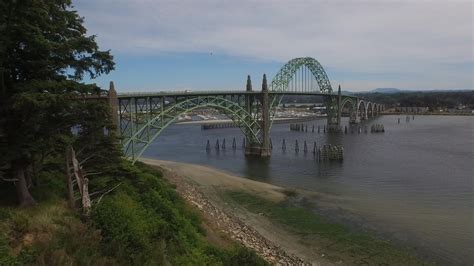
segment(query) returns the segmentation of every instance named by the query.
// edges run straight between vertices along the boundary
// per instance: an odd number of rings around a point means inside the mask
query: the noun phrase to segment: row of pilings
[[[217,139],[214,146],[216,150],[221,150],[219,149],[225,150],[226,148],[226,140],[225,138],[221,141],[223,142],[219,142],[219,139]],[[233,138],[232,143],[232,149],[235,150],[237,149],[237,143],[235,138]],[[206,149],[208,151],[212,150],[211,149],[211,145],[210,140],[207,140]],[[245,138],[243,138],[242,144],[242,148],[245,148]]]
[[[289,125],[290,131],[308,132],[308,125],[306,124],[291,124]],[[312,127],[310,127],[310,132],[314,133],[315,131],[315,125],[312,125]],[[317,127],[317,133],[320,133],[321,131],[321,127],[319,124]],[[326,133],[326,127],[324,124],[323,129],[323,133]]]
[[[405,119],[405,122],[408,123],[409,123],[410,119],[410,117],[408,114]],[[415,118],[415,115],[412,115],[411,121],[412,120],[416,119]],[[398,118],[398,124],[400,124],[400,118]]]
[[[214,123],[202,124],[201,127],[202,130],[216,129],[225,128],[234,128],[239,126],[234,123],[235,122],[227,122],[223,123]]]
[[[384,125],[382,124],[373,124],[371,127],[371,132],[374,133],[381,133],[385,132]]]
[[[308,126],[307,124],[290,124],[289,128],[290,130],[291,131],[302,132],[321,133],[321,127],[319,124],[318,126],[312,125]],[[348,128],[347,124],[344,128],[344,134],[352,133],[350,134],[359,133],[359,134],[363,132],[368,133],[369,132],[368,127],[367,125],[361,126],[362,125],[356,126],[349,126]],[[376,124],[377,129],[381,128],[384,130],[373,130],[374,126],[373,124],[370,132],[373,133],[385,132],[384,128],[382,124]],[[325,124],[322,128],[322,132],[326,134],[326,127]]]
[[[300,153],[300,145],[303,153],[306,154],[310,152],[317,157],[320,161],[331,160],[342,160],[344,155],[343,151],[343,147],[339,145],[325,145],[318,147],[316,140],[312,144],[304,140],[302,146],[298,140],[295,140],[294,144],[293,149],[295,153]],[[226,150],[226,140],[225,138],[221,140],[217,139],[214,145],[214,149],[218,152],[221,150]],[[292,148],[287,147],[286,139],[282,139],[281,146],[281,150],[285,153],[287,150]],[[212,150],[211,141],[207,139],[206,150],[209,154]],[[237,143],[235,137],[232,140],[231,149],[235,151],[237,148]],[[241,146],[245,150],[245,138],[243,138]],[[270,147],[273,151],[273,143],[270,138]]]

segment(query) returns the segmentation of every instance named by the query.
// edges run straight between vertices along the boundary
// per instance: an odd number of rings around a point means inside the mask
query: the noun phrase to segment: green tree
[[[97,86],[80,83],[86,74],[92,79],[102,74],[111,72],[115,66],[110,51],[100,51],[94,36],[88,36],[81,17],[74,11],[70,0],[1,0],[0,5],[0,153],[2,158],[0,162],[0,178],[15,182],[19,202],[22,207],[36,203],[29,191],[31,175],[44,159],[52,154],[62,152],[66,144],[76,144],[82,141],[90,141],[95,136],[94,142],[103,143],[97,136],[111,136],[103,133],[103,126],[110,128],[110,123],[101,121],[110,121],[110,113],[98,104],[93,104],[78,100],[81,96],[101,93]],[[107,139],[112,146],[113,139]],[[77,128],[78,133],[70,129]]]

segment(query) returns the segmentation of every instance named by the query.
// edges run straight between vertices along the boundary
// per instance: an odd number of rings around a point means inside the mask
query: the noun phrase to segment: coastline
[[[430,113],[432,112],[424,113],[411,113],[397,112],[393,112],[385,113],[383,112],[379,114],[382,115],[405,115],[409,116],[413,115],[418,116],[474,116],[474,113],[449,113],[445,112],[441,113]]]
[[[364,263],[374,264],[387,263],[400,263],[412,265],[424,264],[419,259],[406,249],[396,246],[389,241],[378,239],[367,233],[349,230],[342,225],[326,221],[321,216],[303,208],[292,205],[292,201],[315,199],[319,202],[324,199],[319,193],[301,190],[296,191],[261,182],[255,181],[206,166],[185,163],[148,159],[141,159],[140,161],[160,170],[165,178],[176,185],[176,190],[189,204],[199,209],[206,222],[205,228],[214,228],[218,234],[224,234],[250,248],[268,261],[277,264],[348,265]]]
[[[295,239],[284,233],[272,236],[277,228],[270,224],[259,219],[251,219],[251,214],[222,200],[219,193],[226,190],[243,190],[251,192],[273,202],[283,201],[287,196],[282,192],[284,188],[242,178],[218,170],[203,166],[191,164],[149,159],[139,159],[144,163],[159,170],[168,181],[175,185],[177,191],[186,202],[200,210],[205,222],[204,227],[211,236],[213,242],[224,245],[225,240],[214,240],[223,234],[251,249],[270,263],[288,265],[307,265],[311,264],[322,265],[333,265],[328,262],[310,262],[289,245],[291,243],[297,244]]]

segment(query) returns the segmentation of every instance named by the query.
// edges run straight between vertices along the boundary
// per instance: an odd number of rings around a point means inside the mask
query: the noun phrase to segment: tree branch
[[[97,155],[93,154],[89,156],[82,160],[79,164],[82,165],[86,162]]]
[[[9,179],[7,178],[0,177],[0,179],[6,182],[15,182],[19,180],[16,178]]]
[[[87,177],[88,176],[101,174],[104,172],[93,172],[89,173],[83,174],[83,178]]]
[[[120,183],[114,187],[103,194],[101,196],[97,202],[98,205],[103,197],[104,196],[112,191],[121,185],[123,183]]]
[[[80,155],[89,145],[85,145],[76,153],[76,157]]]

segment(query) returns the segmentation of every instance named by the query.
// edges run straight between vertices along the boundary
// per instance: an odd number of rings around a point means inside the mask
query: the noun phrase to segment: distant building
[[[452,113],[464,114],[468,114],[473,113],[473,110],[469,108],[460,109],[456,108],[449,108],[448,107],[447,112]]]
[[[450,113],[468,114],[473,113],[473,110],[465,105],[460,104],[455,108],[449,108],[446,110]]]
[[[429,108],[427,107],[396,107],[396,111],[398,112],[407,113],[425,113],[429,111]]]

